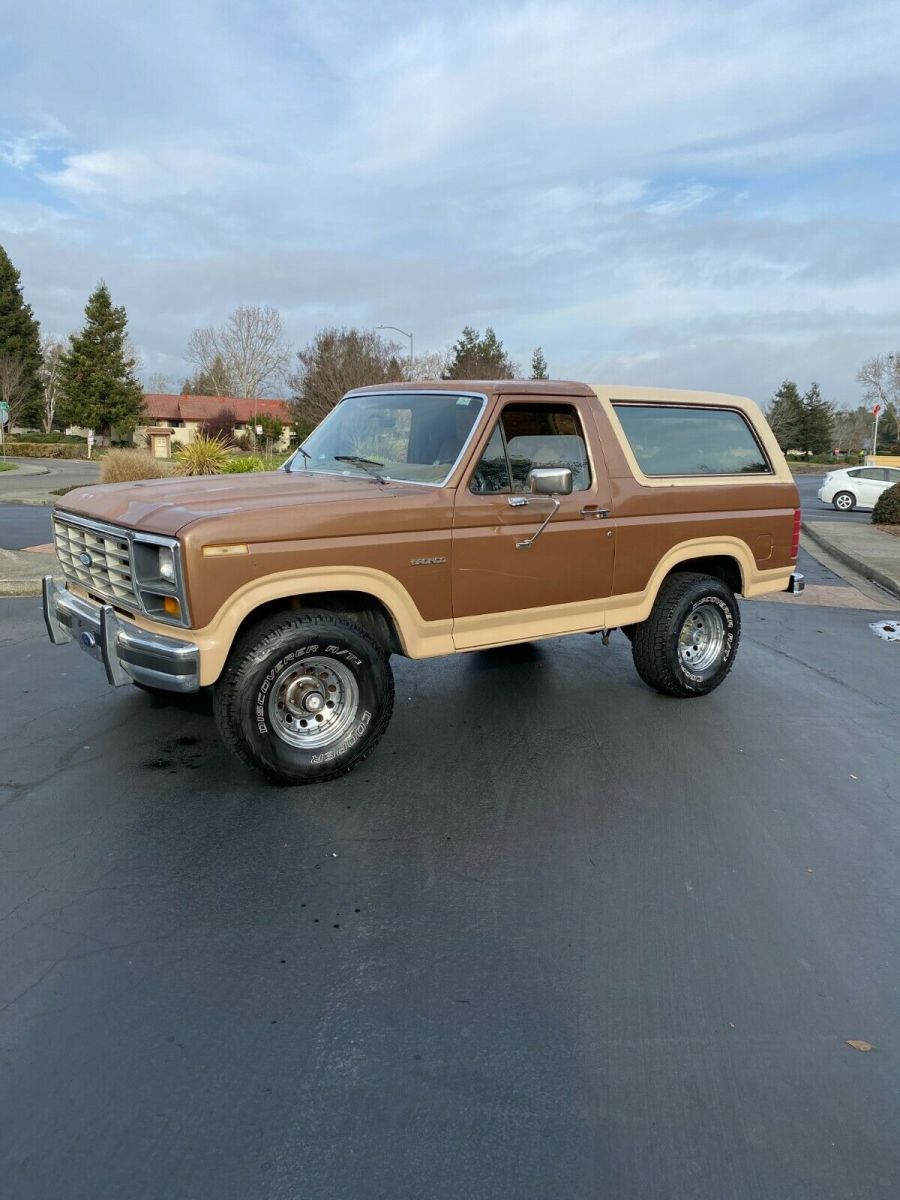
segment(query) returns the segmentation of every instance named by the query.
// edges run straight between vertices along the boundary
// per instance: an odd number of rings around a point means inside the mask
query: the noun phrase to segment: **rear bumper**
[[[791,575],[788,585],[785,589],[786,592],[796,595],[802,593],[805,589],[805,580],[802,573],[796,572]]]
[[[135,682],[165,690],[184,693],[199,691],[199,649],[195,644],[145,630],[119,616],[110,605],[99,605],[81,598],[53,581],[52,576],[45,576],[43,582],[43,613],[50,641],[58,645],[71,640],[104,666],[109,683],[115,687]]]

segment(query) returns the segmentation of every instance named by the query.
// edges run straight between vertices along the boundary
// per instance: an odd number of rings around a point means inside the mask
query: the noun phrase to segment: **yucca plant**
[[[178,447],[174,456],[180,471],[189,476],[212,475],[221,473],[229,459],[226,443],[218,436],[209,437],[199,432],[191,442]]]

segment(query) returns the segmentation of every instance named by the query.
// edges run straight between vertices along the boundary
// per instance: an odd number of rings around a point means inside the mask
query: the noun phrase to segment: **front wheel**
[[[649,618],[635,627],[632,649],[634,663],[640,677],[651,687],[664,694],[684,698],[708,694],[724,680],[733,665],[740,634],[740,615],[736,599],[730,588],[719,579],[696,573],[677,573],[664,580]]]
[[[855,508],[857,501],[855,496],[851,493],[847,491],[840,491],[833,497],[832,502],[834,508],[839,511],[851,511]]]
[[[368,633],[345,617],[323,611],[279,613],[251,627],[235,645],[214,691],[214,713],[222,741],[243,761],[275,783],[293,785],[326,781],[350,770],[373,750],[390,720],[394,695],[393,678],[386,654]]]

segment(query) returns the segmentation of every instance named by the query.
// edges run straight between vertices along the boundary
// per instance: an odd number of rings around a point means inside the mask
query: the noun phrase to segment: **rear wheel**
[[[387,726],[393,708],[393,678],[385,652],[366,631],[346,618],[325,611],[279,613],[250,628],[234,647],[213,695],[215,715],[221,738],[240,759],[273,781],[284,785],[322,782],[346,772],[371,753]]]
[[[835,494],[832,500],[833,507],[839,511],[851,511],[855,508],[857,501],[855,495],[848,491],[842,491]]]
[[[684,698],[708,694],[722,682],[732,667],[740,636],[740,615],[736,599],[730,588],[719,579],[695,573],[674,574],[664,581],[648,619],[635,627],[632,642],[633,659],[639,675],[647,684],[663,694]]]

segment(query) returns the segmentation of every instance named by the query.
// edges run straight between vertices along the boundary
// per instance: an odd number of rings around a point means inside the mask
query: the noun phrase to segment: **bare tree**
[[[215,385],[215,394],[243,397],[256,397],[264,395],[283,379],[289,362],[289,352],[280,315],[273,307],[254,306],[238,306],[221,328],[195,329],[189,338],[187,357],[196,370]]]
[[[66,351],[65,340],[45,333],[41,338],[41,356],[42,360],[39,374],[42,387],[42,422],[45,434],[51,432],[62,392],[60,367],[62,358]]]
[[[8,411],[8,428],[15,426],[28,399],[31,380],[25,359],[17,353],[0,354],[0,400],[6,404]]]
[[[864,362],[857,374],[857,381],[864,387],[864,399],[870,403],[881,403],[883,407],[900,402],[900,354],[892,353],[885,356],[877,355]]]
[[[290,380],[294,395],[291,402],[298,425],[315,425],[333,408],[348,390],[371,384],[400,381],[408,371],[401,364],[399,347],[372,330],[328,328],[317,332],[311,343],[297,353],[299,367]]]
[[[441,379],[447,363],[447,353],[439,351],[430,351],[423,354],[419,354],[414,357],[411,370],[408,358],[403,360],[404,378],[412,381],[435,380]]]
[[[170,376],[160,372],[151,372],[145,377],[144,390],[146,394],[177,394],[177,386]]]

